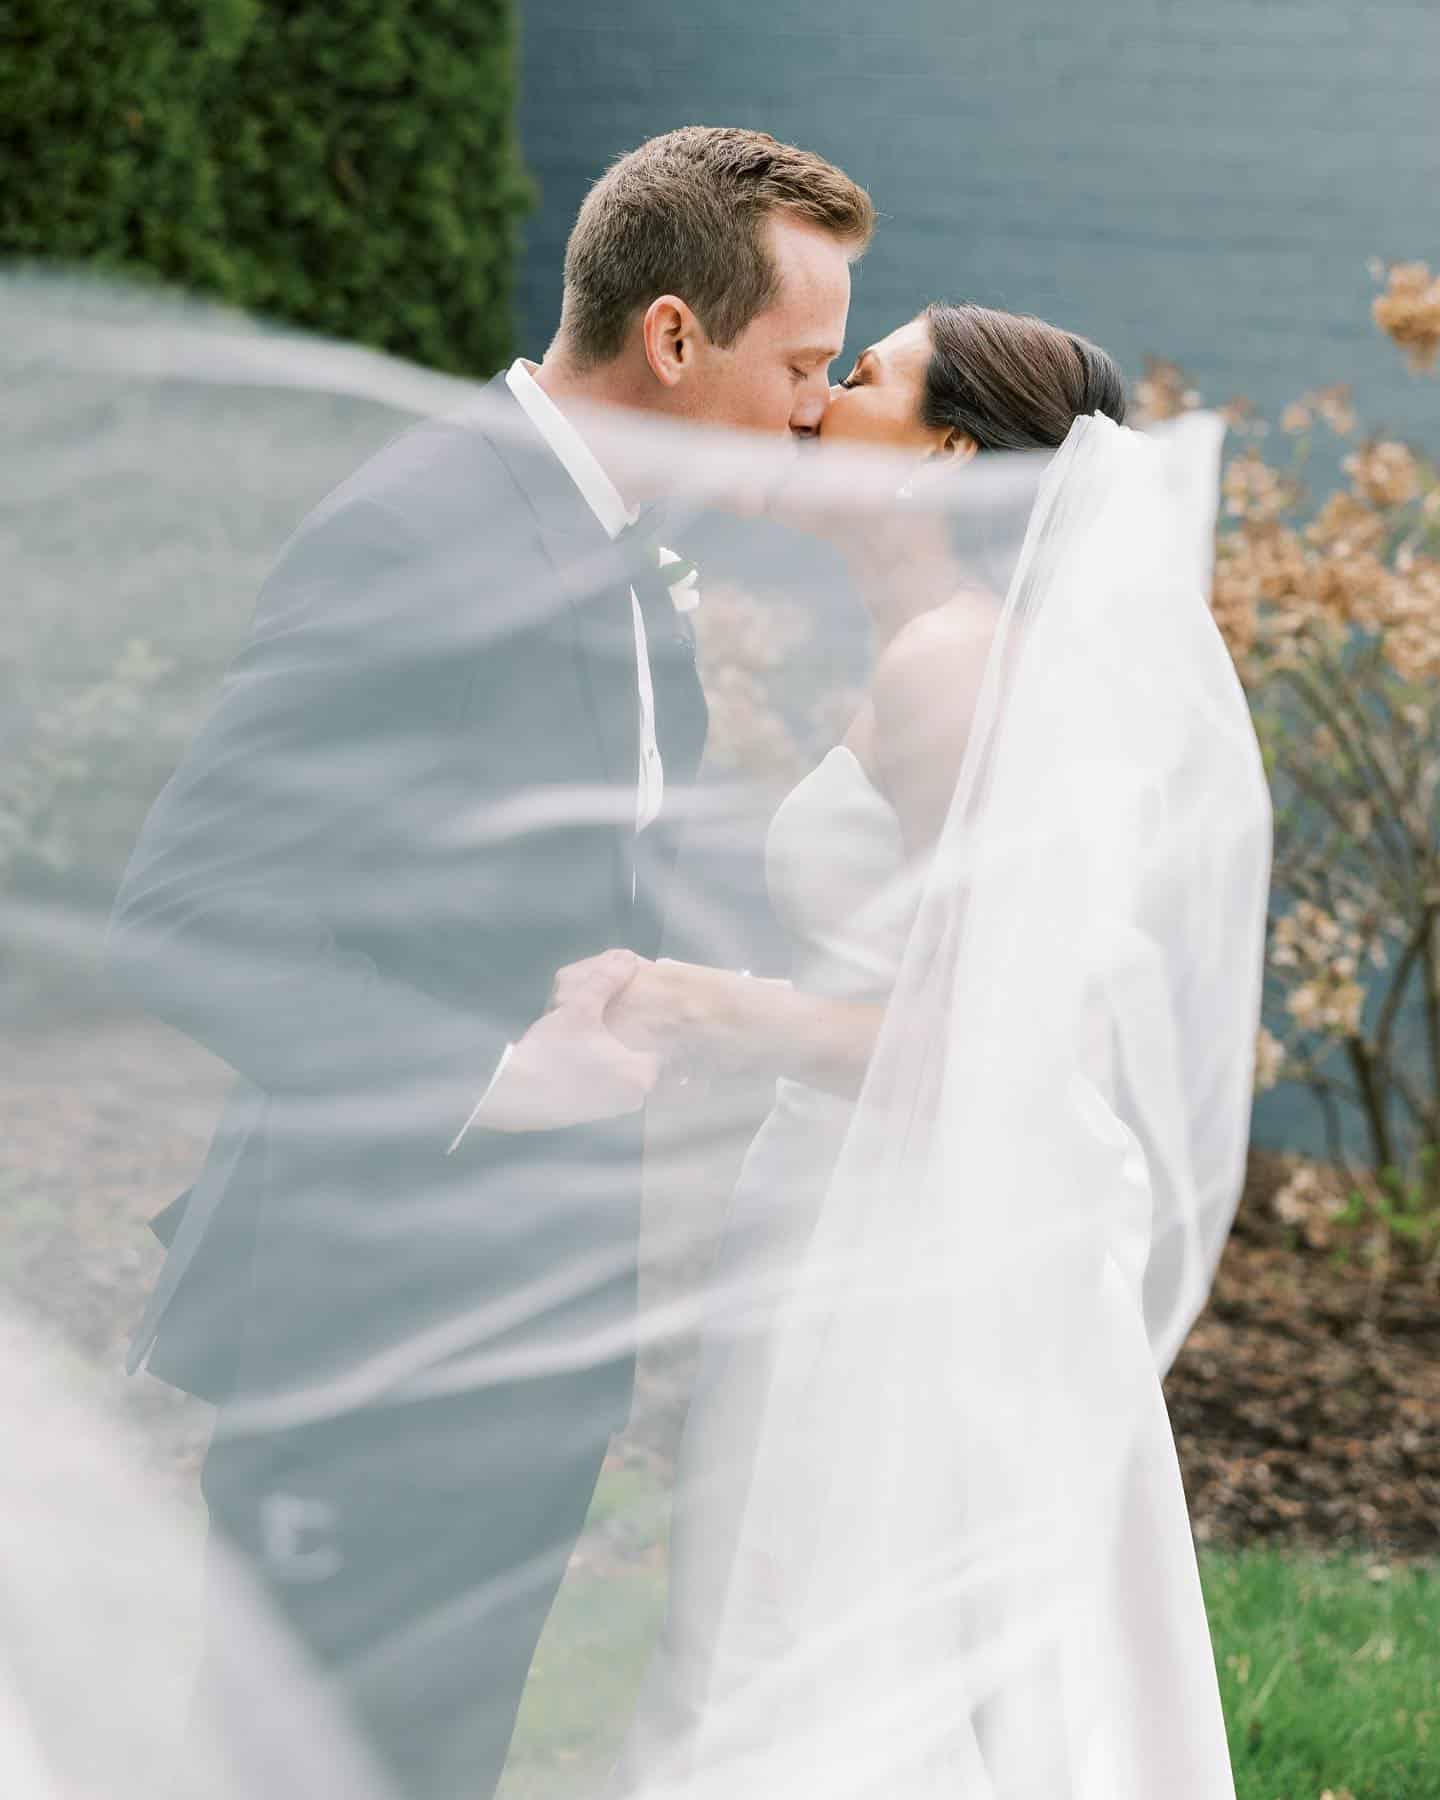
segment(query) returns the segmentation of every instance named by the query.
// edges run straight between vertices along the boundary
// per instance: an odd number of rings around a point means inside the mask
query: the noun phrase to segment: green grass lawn
[[[1239,1800],[1317,1800],[1326,1789],[1362,1800],[1435,1800],[1440,1794],[1440,1566],[1392,1567],[1354,1556],[1325,1560],[1248,1551],[1237,1554],[1210,1554],[1202,1564]]]
[[[1240,1800],[1355,1800],[1440,1800],[1440,1567],[1387,1567],[1359,1557],[1318,1558],[1251,1551],[1206,1554],[1202,1565]],[[567,1579],[540,1647],[500,1800],[568,1800],[592,1793],[621,1735],[660,1620],[664,1600],[663,1505],[651,1480],[634,1470],[616,1470],[602,1481],[590,1519],[605,1567]]]

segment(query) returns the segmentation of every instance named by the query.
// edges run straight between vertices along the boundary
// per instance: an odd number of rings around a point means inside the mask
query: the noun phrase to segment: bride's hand
[[[793,991],[788,981],[755,977],[749,973],[666,959],[651,962],[628,951],[616,950],[561,970],[555,981],[555,1004],[561,1003],[572,985],[587,980],[599,966],[612,981],[621,972],[629,975],[610,1000],[603,1017],[606,1028],[628,1048],[660,1056],[667,1076],[684,1080],[694,1073],[713,1077],[756,1066],[769,1067],[797,1029]],[[822,1043],[827,1042],[833,1028],[845,1035],[851,1025],[848,1017],[839,1027],[832,1018],[814,1028]],[[796,1066],[810,1066],[808,1052]]]
[[[694,1040],[702,1022],[702,993],[696,977],[708,973],[685,963],[663,960],[643,963],[624,989],[617,993],[606,1008],[605,1024],[620,1041],[632,1049],[650,1051],[670,1061],[695,1048]]]
[[[551,1007],[564,1006],[568,995],[585,984],[598,969],[616,977],[629,973],[604,1014],[606,1027],[627,1047],[671,1057],[679,1047],[687,1026],[693,1023],[697,996],[685,973],[692,966],[674,962],[653,962],[627,950],[616,949],[561,969],[554,979]]]

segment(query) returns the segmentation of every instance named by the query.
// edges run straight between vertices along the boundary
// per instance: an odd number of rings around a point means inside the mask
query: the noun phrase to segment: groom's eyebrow
[[[795,353],[795,360],[805,362],[826,363],[834,361],[840,356],[843,346],[833,346],[826,344],[803,349]]]

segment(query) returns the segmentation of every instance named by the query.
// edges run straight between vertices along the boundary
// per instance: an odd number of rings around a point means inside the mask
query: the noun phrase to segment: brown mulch
[[[1346,1246],[1337,1229],[1320,1242],[1278,1218],[1272,1201],[1287,1168],[1283,1159],[1256,1153],[1212,1299],[1167,1379],[1166,1390],[1198,1539],[1217,1544],[1273,1543],[1324,1549],[1358,1546],[1396,1556],[1440,1555],[1440,1296],[1418,1267],[1396,1265],[1380,1282],[1359,1245]],[[189,1488],[208,1432],[209,1410],[151,1380],[127,1381],[120,1372],[124,1346],[161,1258],[142,1222],[191,1178],[201,1158],[227,1077],[220,1065],[162,1027],[124,1020],[0,1042],[0,1303],[17,1301],[76,1352],[105,1402],[137,1433],[153,1463]],[[645,1359],[628,1446],[648,1460],[668,1464],[683,1413],[693,1359],[682,1349]],[[697,1212],[717,1225],[733,1169],[710,1166],[702,1180],[691,1168],[655,1212],[663,1219],[681,1190],[697,1196]]]
[[[1361,1545],[1404,1556],[1440,1554],[1440,1293],[1419,1266],[1394,1263],[1381,1277],[1361,1242],[1347,1242],[1337,1230],[1318,1246],[1277,1216],[1272,1201],[1285,1176],[1284,1158],[1253,1153],[1244,1195],[1210,1303],[1167,1379],[1166,1391],[1197,1536],[1203,1542],[1242,1544],[1264,1540],[1327,1549]]]

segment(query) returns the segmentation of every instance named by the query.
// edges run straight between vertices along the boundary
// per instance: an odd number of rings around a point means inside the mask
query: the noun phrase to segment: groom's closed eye
[[[806,377],[819,373],[824,374],[838,357],[843,346],[817,345],[812,347],[790,351],[792,372]]]

